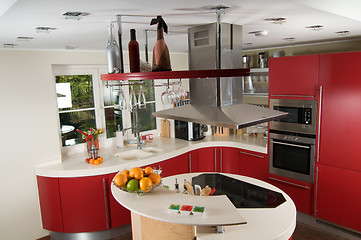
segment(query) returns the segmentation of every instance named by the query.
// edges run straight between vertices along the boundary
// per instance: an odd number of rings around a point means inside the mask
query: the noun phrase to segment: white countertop
[[[124,160],[118,157],[114,156],[115,154],[130,151],[136,149],[134,145],[121,148],[114,147],[104,148],[100,148],[99,154],[104,160],[102,164],[94,165],[84,162],[87,157],[86,151],[68,156],[62,156],[62,161],[42,163],[35,168],[35,174],[40,176],[51,177],[77,177],[107,174],[119,171],[125,169],[129,169],[135,166],[143,166],[169,159],[187,152],[201,148],[208,147],[216,147],[220,146],[227,147],[232,147],[263,153],[267,153],[267,140],[246,136],[233,135],[226,137],[209,136],[199,141],[188,141],[179,139],[171,138],[156,137],[151,144],[147,144],[143,147],[154,147],[162,150],[161,152],[153,153],[147,157],[130,160]]]
[[[153,192],[140,196],[133,193],[128,193],[123,191],[112,185],[111,189],[114,198],[126,208],[140,215],[160,221],[197,226],[197,239],[204,240],[242,239],[263,240],[288,240],[293,234],[296,224],[296,209],[294,204],[290,197],[281,190],[269,184],[259,180],[243,176],[231,174],[223,174],[231,177],[282,193],[287,201],[275,208],[240,208],[236,209],[226,196],[219,196],[205,197],[185,195],[161,187],[156,188]],[[206,206],[206,211],[203,216],[181,215],[168,213],[167,207],[171,204],[184,204]],[[168,177],[163,179],[163,185],[174,186],[175,178],[180,179],[186,179],[191,182],[192,177],[201,173],[192,173]],[[212,227],[216,225],[231,225],[229,226],[224,226],[225,232],[217,235]],[[234,225],[238,222],[246,221],[246,224]],[[183,184],[180,184],[180,189],[183,189]]]

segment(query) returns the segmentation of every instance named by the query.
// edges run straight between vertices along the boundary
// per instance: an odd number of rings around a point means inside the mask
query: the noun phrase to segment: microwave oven
[[[178,120],[175,120],[175,125],[174,123],[175,129],[175,138],[187,140],[192,141],[200,140],[204,138],[205,137],[203,133],[204,132],[204,128],[208,126],[205,125],[191,122],[187,122]]]

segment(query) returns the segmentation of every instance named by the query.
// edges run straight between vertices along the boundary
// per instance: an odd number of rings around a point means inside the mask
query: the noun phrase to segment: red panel
[[[38,189],[39,193],[39,197],[41,213],[43,228],[50,231],[63,232],[63,225],[60,199],[58,178],[53,178],[37,176]]]
[[[198,152],[198,171],[201,172],[214,172],[215,170],[215,152],[216,148],[209,147],[207,148],[202,148],[197,150]],[[217,171],[219,169],[218,167]]]
[[[179,174],[188,173],[190,172],[189,165],[189,161],[188,154],[183,154],[176,157],[166,160],[154,164],[148,165],[151,167],[157,169],[160,167],[162,169],[162,173],[161,176],[164,177],[175,175]],[[147,166],[142,166],[145,167]]]
[[[361,97],[361,69],[359,65],[359,60],[361,57],[361,52],[355,52],[351,53],[345,53],[321,55],[320,62],[320,83],[323,89],[321,127],[320,142],[320,163],[327,165],[359,171],[361,172],[361,163],[359,155],[360,138],[361,130],[361,113],[360,109]]]
[[[107,179],[107,175],[102,175],[98,176],[73,178],[60,178],[59,181],[64,227],[64,232],[70,233],[99,231],[107,229],[106,212],[104,197],[103,179]]]
[[[311,96],[316,97],[316,92],[318,88],[318,79],[319,55],[308,55],[304,56],[285,57],[277,58],[271,58],[269,66],[269,95],[300,95]]]
[[[116,171],[116,173],[108,174],[108,197],[110,210],[110,214],[111,226],[113,228],[121,226],[126,224],[130,224],[131,222],[130,211],[123,207],[120,203],[116,201],[112,194],[110,189],[112,180],[117,173]]]
[[[268,155],[259,153],[242,150],[240,152],[240,174],[262,180],[267,180],[269,171],[269,162]]]
[[[319,167],[318,191],[317,206],[317,217],[361,232],[361,209],[360,205],[361,201],[361,173],[359,172],[327,166],[321,165]]]
[[[220,151],[219,160],[221,157],[222,165],[221,172],[225,173],[238,174],[240,173],[240,164],[239,153],[239,149],[227,147],[223,147],[219,149]],[[221,155],[222,153],[222,157]]]
[[[273,178],[286,182],[281,182],[276,180],[270,179],[267,181],[271,184],[279,188],[285,192],[292,199],[296,206],[296,210],[311,215],[313,210],[313,185],[309,183],[302,182],[297,180],[287,178],[271,174],[268,175],[272,178]],[[291,185],[293,184],[301,185],[299,186]],[[300,186],[304,186],[309,188],[309,189],[302,187]],[[289,183],[284,183],[287,182]]]

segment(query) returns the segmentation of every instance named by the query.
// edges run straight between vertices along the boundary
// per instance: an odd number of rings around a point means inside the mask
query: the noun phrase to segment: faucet
[[[127,128],[123,128],[122,132],[124,136],[125,131],[130,130],[130,128],[133,132],[136,138],[137,149],[141,149],[144,143],[140,134],[140,125],[138,119],[138,111],[136,107],[132,109],[133,120],[132,123],[132,127]],[[132,144],[136,142],[133,140],[128,140],[127,142],[128,144]]]

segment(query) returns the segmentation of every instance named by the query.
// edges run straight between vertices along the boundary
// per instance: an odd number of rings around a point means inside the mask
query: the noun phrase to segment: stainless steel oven
[[[316,100],[305,100],[283,99],[270,99],[270,108],[278,111],[288,112],[288,117],[275,121],[270,122],[270,129],[278,130],[288,132],[300,133],[309,134],[316,134],[317,102]]]
[[[315,151],[315,144],[316,140],[314,136],[301,136],[296,134],[292,135],[288,134],[270,132],[270,152],[269,171],[270,173],[306,182],[313,183],[314,179]]]

